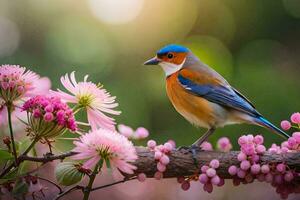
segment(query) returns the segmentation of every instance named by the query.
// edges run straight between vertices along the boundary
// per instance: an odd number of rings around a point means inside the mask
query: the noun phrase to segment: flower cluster
[[[137,168],[128,162],[134,162],[137,158],[136,150],[131,142],[124,136],[116,132],[105,129],[98,129],[90,132],[81,136],[78,141],[74,141],[75,148],[71,151],[79,153],[71,157],[75,160],[86,160],[82,167],[87,169],[91,169],[102,160],[110,164],[112,168],[118,168],[119,170],[129,174],[133,174],[131,173]]]
[[[289,170],[285,163],[259,164],[260,159],[260,155],[266,151],[273,153],[285,153],[287,148],[282,145],[284,147],[277,146],[273,144],[267,151],[263,144],[263,137],[259,135],[255,136],[251,135],[246,135],[239,138],[238,142],[241,147],[241,152],[237,155],[237,159],[240,161],[240,165],[238,167],[234,165],[230,166],[228,170],[229,175],[234,176],[233,181],[234,185],[239,185],[241,181],[246,184],[247,183],[252,183],[256,179],[261,182],[264,181],[273,185],[271,186],[277,187],[276,191],[280,194],[282,198],[287,198],[289,194],[293,192],[296,188],[290,183],[294,178],[296,174],[293,170]],[[289,142],[285,142],[282,144],[286,144]]]
[[[76,123],[72,109],[70,109],[68,105],[64,103],[57,97],[35,96],[26,101],[23,106],[22,109],[28,113],[28,122],[30,129],[31,127],[31,132],[32,136],[47,138],[51,138],[56,136],[62,133],[67,129],[72,131],[76,131],[77,127]]]
[[[137,128],[135,131],[130,127],[123,124],[119,124],[118,127],[118,132],[123,135],[129,139],[135,139],[139,140],[140,139],[144,139],[148,137],[149,136],[149,132],[146,128],[142,127]]]
[[[119,115],[120,111],[112,110],[119,105],[115,101],[116,97],[112,96],[104,89],[102,85],[97,85],[91,82],[87,81],[88,77],[86,74],[83,82],[77,82],[75,78],[75,74],[76,73],[72,72],[69,78],[68,74],[61,78],[61,82],[66,89],[67,89],[69,93],[64,92],[58,89],[58,92],[52,91],[52,93],[58,96],[66,102],[76,104],[78,109],[85,108],[87,113],[87,117],[90,125],[93,129],[101,128],[105,128],[111,130],[115,130],[115,124],[114,119],[105,115],[104,113],[108,113],[114,115]]]
[[[162,145],[157,145],[155,141],[153,140],[149,140],[147,143],[148,148],[152,151],[154,151],[154,157],[157,162],[157,169],[158,171],[154,174],[155,179],[160,180],[162,177],[163,179],[163,173],[164,171],[165,173],[167,164],[169,164],[170,160],[168,155],[175,147],[173,143],[169,142],[167,142]]]
[[[9,102],[11,103],[24,97],[28,97],[43,93],[49,89],[50,84],[48,78],[40,78],[40,76],[33,72],[17,65],[0,65],[0,96],[5,102]]]
[[[292,127],[294,127],[298,129],[300,129],[300,113],[298,112],[294,113],[293,113],[290,118],[290,121],[287,120],[283,120],[281,123],[281,128],[284,130],[288,130]],[[293,126],[294,125],[296,126]]]

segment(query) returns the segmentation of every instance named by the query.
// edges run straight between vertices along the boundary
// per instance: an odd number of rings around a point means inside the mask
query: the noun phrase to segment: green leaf
[[[77,164],[73,162],[62,162],[57,165],[55,171],[55,175],[58,182],[63,185],[67,186],[75,184],[82,180],[85,174],[79,171],[75,165]]]
[[[12,160],[14,158],[12,154],[6,150],[2,149],[0,149],[0,162],[4,162],[10,160]]]
[[[107,159],[105,160],[107,168],[110,169],[111,168],[111,164],[109,159]],[[101,164],[101,166],[102,166],[102,165]]]

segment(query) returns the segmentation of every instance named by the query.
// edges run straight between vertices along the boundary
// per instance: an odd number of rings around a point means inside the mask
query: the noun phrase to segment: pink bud
[[[204,191],[209,192],[207,193],[212,193],[213,189],[213,187],[211,183],[206,183],[203,187]]]
[[[288,171],[284,176],[284,180],[287,182],[291,182],[294,178],[294,176],[292,172]]]
[[[185,177],[180,176],[182,177],[177,177],[177,182],[179,183],[183,183],[184,180],[185,182]]]
[[[213,148],[211,144],[212,143],[210,143],[206,141],[205,141],[200,145],[202,146],[200,146],[202,150],[206,151],[210,151],[214,149]]]
[[[260,156],[256,154],[255,154],[251,156],[252,162],[256,162],[255,163],[259,161],[260,160]]]
[[[160,157],[160,162],[164,165],[165,165],[169,164],[170,160],[168,156],[166,155],[162,155],[161,159]]]
[[[153,140],[149,140],[147,143],[148,148],[152,149],[156,146],[156,142]]]
[[[278,164],[277,163],[276,169],[278,172],[283,173],[284,173],[286,169],[286,165],[282,163]]]
[[[199,182],[203,184],[206,184],[207,183],[209,179],[207,175],[205,174],[200,174],[199,178]]]
[[[260,182],[264,182],[265,180],[265,175],[264,174],[261,174],[257,175],[257,180]]]
[[[259,154],[261,154],[265,152],[266,151],[266,147],[262,145],[257,145],[256,148],[256,152]]]
[[[237,157],[237,158],[240,162],[246,160],[247,158],[246,154],[242,152],[240,152]]]
[[[52,105],[50,104],[46,106],[45,109],[46,112],[53,112],[54,109]]]
[[[17,92],[20,94],[24,93],[25,89],[24,86],[18,86],[17,88]]]
[[[212,176],[211,183],[214,185],[218,185],[220,183],[220,179],[218,175],[217,175],[213,177]]]
[[[173,148],[172,149],[176,148],[176,144],[174,140],[168,140],[168,144],[169,142],[171,144]]]
[[[158,151],[155,151],[154,156],[155,159],[158,160],[162,157],[163,153],[162,155],[162,152]]]
[[[142,173],[140,173],[140,175],[139,173],[137,177],[138,181],[143,182],[145,181],[147,177],[146,178],[146,174]]]
[[[293,114],[292,114],[291,118],[291,122],[296,123],[294,124],[299,124],[300,122],[300,113],[298,112]]]
[[[216,186],[220,187],[224,185],[225,184],[225,180],[221,178],[220,177],[220,181],[218,185]]]
[[[218,160],[217,159],[213,159],[212,161],[211,159],[210,165],[209,163],[210,167],[211,167],[215,169],[217,169],[218,168],[220,164]]]
[[[251,167],[251,173],[255,175],[259,174],[260,170],[260,165],[258,164],[253,164]]]
[[[157,180],[159,180],[163,178],[163,176],[162,172],[158,172],[160,171],[156,172],[154,175],[154,178]]]
[[[288,143],[290,147],[292,147],[297,144],[297,142],[295,138],[294,137],[290,137],[288,140]]]
[[[300,144],[300,132],[294,132],[293,135],[294,140],[295,139],[298,144]]]
[[[254,142],[259,145],[263,144],[264,140],[263,136],[259,135],[256,135],[254,138]]]
[[[210,177],[214,177],[216,174],[216,170],[212,168],[209,168],[206,172],[207,176]]]
[[[186,191],[190,188],[190,184],[189,181],[185,181],[181,184],[181,188],[185,191]]]
[[[266,165],[262,165],[261,168],[261,172],[264,174],[266,174],[270,172],[270,170],[269,165],[265,164]]]
[[[54,119],[54,117],[52,113],[48,112],[46,114],[45,112],[44,119],[45,121],[50,122]]]
[[[237,174],[237,167],[233,165],[229,167],[228,172],[231,176],[233,176]]]
[[[37,118],[41,117],[41,113],[39,109],[34,109],[33,114],[34,117]]]
[[[164,148],[166,152],[170,152],[173,148],[172,144],[171,144],[167,142],[164,144]]]
[[[127,138],[132,136],[134,132],[132,128],[128,126],[121,124],[119,125],[118,126],[118,131]],[[149,145],[148,147],[150,148]]]
[[[252,175],[250,173],[246,175],[245,178],[246,183],[250,183],[253,182],[254,179]]]
[[[277,184],[282,184],[283,180],[283,176],[280,174],[276,174],[274,177],[274,182]]]
[[[241,147],[242,145],[247,143],[247,136],[243,135],[245,136],[241,136],[238,140],[238,143]]]
[[[159,172],[162,172],[166,171],[166,166],[159,162],[157,164],[157,168]]]
[[[272,183],[273,181],[273,175],[270,173],[269,173],[265,175],[265,179],[267,183]]]
[[[201,168],[201,172],[203,173],[207,173],[205,172],[210,168],[206,165],[203,165]]]
[[[282,126],[280,127],[284,130],[289,130],[291,127],[291,123],[289,121],[285,120],[283,120],[280,125]]]
[[[1,86],[3,90],[7,90],[9,88],[9,84],[6,82],[1,82]]]
[[[242,170],[247,171],[250,167],[251,166],[249,161],[247,160],[245,160],[241,162],[240,167]]]
[[[149,136],[149,132],[146,128],[142,127],[141,127],[137,128],[137,129],[135,133],[137,138],[139,139],[143,139],[148,137]]]
[[[246,176],[246,172],[244,170],[240,169],[238,169],[237,174],[238,177],[240,178],[244,178]]]

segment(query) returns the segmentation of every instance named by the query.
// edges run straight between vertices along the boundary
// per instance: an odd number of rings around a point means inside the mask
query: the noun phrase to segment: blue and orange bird
[[[155,57],[145,62],[144,65],[160,65],[164,71],[166,76],[166,90],[169,98],[175,108],[186,120],[199,127],[207,128],[209,130],[192,145],[200,146],[217,128],[232,124],[245,123],[252,124],[264,127],[273,132],[288,138],[290,136],[278,128],[261,115],[255,108],[253,104],[243,95],[229,84],[221,75],[199,60],[188,48],[178,45],[173,44],[164,47],[158,51]]]

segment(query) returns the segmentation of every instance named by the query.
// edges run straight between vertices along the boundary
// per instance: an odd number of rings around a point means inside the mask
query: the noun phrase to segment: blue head
[[[170,44],[160,49],[157,53],[155,57],[145,62],[144,65],[159,65],[162,67],[166,74],[166,76],[168,76],[176,72],[181,69],[186,59],[186,57],[190,51],[189,49],[183,46],[178,45],[174,44]]]

